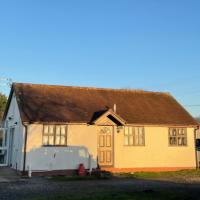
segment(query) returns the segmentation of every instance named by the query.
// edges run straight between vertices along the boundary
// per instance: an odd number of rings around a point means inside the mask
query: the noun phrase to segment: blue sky
[[[194,0],[75,0],[17,0],[0,0],[0,77],[12,78],[14,82],[25,82],[70,85],[140,89],[158,91],[168,91],[195,116],[200,116],[200,106],[187,106],[191,105],[200,105],[200,0]],[[8,88],[2,85],[4,81],[0,81],[0,91],[8,94]]]

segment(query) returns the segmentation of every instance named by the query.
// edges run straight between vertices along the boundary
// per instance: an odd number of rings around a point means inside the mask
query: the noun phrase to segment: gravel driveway
[[[59,181],[51,180],[47,178],[38,177],[34,177],[31,179],[22,179],[14,182],[10,182],[0,183],[0,200],[27,200],[32,199],[39,196],[48,196],[50,197],[62,194],[70,195],[89,195],[98,194],[109,192],[117,193],[122,192],[129,192],[150,190],[151,191],[157,191],[161,190],[175,192],[179,192],[184,196],[185,194],[190,195],[190,199],[200,199],[200,184],[180,183],[175,183],[164,181],[159,181],[145,180],[129,178],[114,178],[107,180],[99,180]]]

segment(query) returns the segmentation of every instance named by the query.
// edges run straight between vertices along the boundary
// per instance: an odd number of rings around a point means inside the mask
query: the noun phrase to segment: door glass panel
[[[2,130],[0,130],[0,147],[3,147],[3,143],[4,135],[4,131]]]
[[[4,146],[7,146],[7,140],[8,130],[5,130],[5,131],[4,135],[5,133],[4,138]]]
[[[7,143],[7,130],[3,129],[0,129],[0,149],[2,147],[6,147]]]
[[[5,149],[0,149],[0,165],[5,164],[6,164],[7,160],[7,150]]]

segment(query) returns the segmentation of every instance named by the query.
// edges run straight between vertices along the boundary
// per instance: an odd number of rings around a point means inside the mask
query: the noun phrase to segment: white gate
[[[0,128],[0,166],[7,166],[8,164],[8,129],[2,128]]]

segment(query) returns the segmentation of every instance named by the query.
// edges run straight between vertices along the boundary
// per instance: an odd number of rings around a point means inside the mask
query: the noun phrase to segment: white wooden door
[[[113,130],[112,126],[108,126],[106,127],[102,127],[98,135],[98,164],[101,166],[112,166],[113,164],[113,133],[112,129]]]

